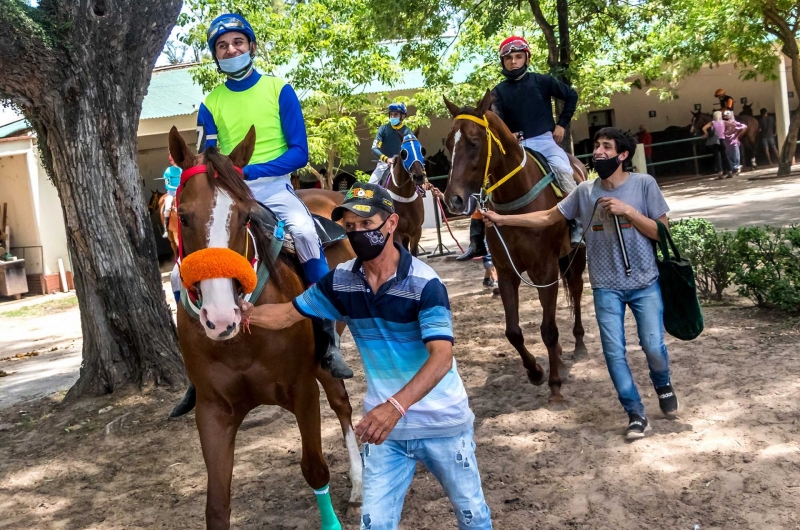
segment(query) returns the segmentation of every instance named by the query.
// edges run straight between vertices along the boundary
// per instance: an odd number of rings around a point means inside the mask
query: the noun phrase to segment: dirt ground
[[[547,409],[548,388],[529,385],[517,355],[504,338],[502,304],[479,285],[483,269],[476,263],[438,262],[435,266],[450,290],[457,340],[455,352],[476,418],[477,458],[496,529],[694,529],[800,529],[800,339],[800,318],[757,310],[741,299],[705,308],[706,330],[695,342],[668,340],[675,386],[686,407],[680,421],[661,419],[641,349],[631,345],[628,357],[654,427],[654,435],[629,445],[621,437],[626,421],[605,368],[588,287],[583,304],[590,356],[577,361],[566,353],[567,376],[563,390],[570,408],[557,412]],[[0,409],[0,529],[179,529],[203,527],[206,480],[193,414],[176,421],[165,420],[178,395],[159,390],[80,401],[67,407],[57,403],[61,394]],[[320,524],[314,499],[300,472],[299,435],[292,416],[274,407],[254,410],[239,432],[233,483],[232,520],[233,528],[315,529]],[[455,519],[441,488],[424,469],[419,469],[405,503],[401,529],[456,528]],[[357,528],[357,520],[343,518],[349,491],[347,455],[334,414],[323,404],[323,442],[332,473],[331,488],[335,506],[347,529]],[[520,315],[528,344],[544,367],[548,359],[537,330],[541,311],[533,293],[526,290]],[[347,384],[358,420],[365,388],[363,373],[358,368],[356,378]],[[565,353],[572,350],[569,313],[562,298],[558,321]],[[360,366],[348,334],[343,347],[352,367]],[[635,345],[633,320],[628,318],[629,341]]]

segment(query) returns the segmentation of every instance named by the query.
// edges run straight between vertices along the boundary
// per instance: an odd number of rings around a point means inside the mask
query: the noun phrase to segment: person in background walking
[[[717,142],[708,144],[708,146],[714,155],[717,174],[716,179],[731,178],[733,175],[730,162],[727,154],[724,142],[725,123],[722,119],[722,112],[718,111],[714,111],[712,117],[712,121],[706,124],[702,129],[706,138],[714,137]]]
[[[639,130],[637,137],[638,143],[643,144],[644,148],[646,163],[647,168],[652,172],[650,168],[652,161],[652,148],[651,144],[653,143],[652,137],[648,129],[644,125],[640,125]]]
[[[170,214],[174,203],[177,189],[180,184],[180,180],[182,172],[181,168],[177,167],[174,162],[171,155],[169,155],[170,166],[165,169],[163,177],[167,194],[163,206],[162,217],[164,229],[162,236],[164,238],[168,238],[168,230]]]
[[[766,108],[762,108],[760,111],[759,125],[760,135],[760,142],[764,149],[764,153],[767,158],[769,166],[773,164],[771,155],[774,155],[777,164],[780,158],[777,148],[776,127],[775,117],[769,114]]]
[[[740,158],[741,160],[740,147],[741,143],[739,138],[747,129],[746,125],[735,120],[731,110],[725,110],[722,116],[725,123],[724,141],[729,161],[733,172],[738,175],[741,169]]]

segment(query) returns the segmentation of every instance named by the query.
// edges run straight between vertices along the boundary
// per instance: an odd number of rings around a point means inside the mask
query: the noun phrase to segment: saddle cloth
[[[336,242],[346,238],[346,233],[343,227],[337,223],[327,218],[312,214],[316,229],[322,245],[325,248]],[[259,229],[263,231],[271,239],[274,237],[275,229],[278,223],[277,217],[268,207],[259,202],[256,207],[251,211],[251,221],[259,225]],[[292,238],[288,231],[285,231],[283,245],[281,251],[291,255],[295,255],[294,243]]]
[[[523,147],[526,151],[534,160],[540,167],[544,175],[546,175],[553,172],[553,171],[544,155],[527,147]],[[563,196],[564,190],[560,187],[558,183],[558,179],[553,179],[552,185],[557,188],[561,191]]]

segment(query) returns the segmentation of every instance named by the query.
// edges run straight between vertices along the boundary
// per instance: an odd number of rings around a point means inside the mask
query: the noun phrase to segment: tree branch
[[[37,81],[42,82],[55,71],[59,58],[52,53],[55,39],[52,21],[46,10],[31,7],[19,0],[0,0],[0,35],[5,35],[0,41],[0,72],[4,72],[0,79],[0,91],[14,100],[21,99],[33,100],[42,88]]]
[[[536,22],[537,22],[545,37],[548,49],[548,64],[551,68],[555,68],[558,63],[558,55],[559,47],[556,38],[554,28],[547,20],[542,12],[539,0],[528,0]]]

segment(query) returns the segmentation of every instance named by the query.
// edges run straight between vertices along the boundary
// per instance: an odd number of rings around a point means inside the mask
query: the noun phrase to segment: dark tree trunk
[[[137,130],[142,101],[151,76],[152,67],[179,13],[181,0],[42,0],[37,8],[30,8],[18,0],[0,0],[0,33],[8,36],[0,42],[0,96],[15,102],[34,126],[45,167],[58,190],[62,205],[81,315],[83,338],[83,361],[79,378],[66,397],[108,393],[128,384],[180,385],[187,382],[176,338],[176,332],[162,289],[155,243],[143,199],[137,161]]]
[[[783,176],[790,174],[793,160],[795,155],[798,138],[798,134],[800,131],[800,108],[791,112],[789,127],[787,136],[781,150],[779,164],[778,175]]]

